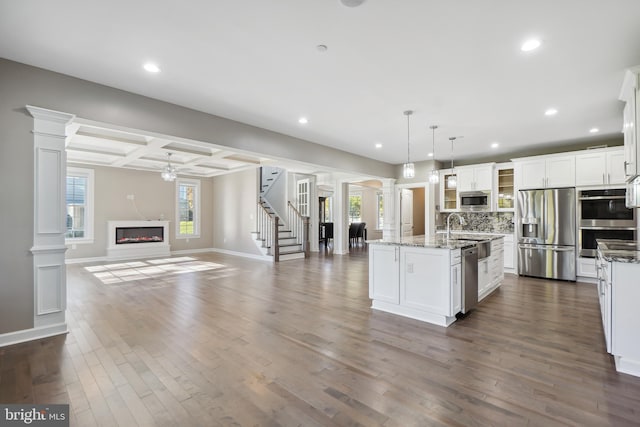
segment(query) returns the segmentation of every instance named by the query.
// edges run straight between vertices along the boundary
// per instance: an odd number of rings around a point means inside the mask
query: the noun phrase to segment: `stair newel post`
[[[309,226],[310,228],[310,217],[306,216],[304,217],[303,218],[303,247],[305,255],[305,258],[309,257],[310,253],[309,230],[310,232]]]
[[[279,230],[279,218],[278,216],[274,216],[273,227],[273,252],[274,262],[279,262],[279,241],[278,237],[279,233],[278,228]]]

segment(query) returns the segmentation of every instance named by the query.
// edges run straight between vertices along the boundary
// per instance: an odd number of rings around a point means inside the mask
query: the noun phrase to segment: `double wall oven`
[[[625,204],[625,188],[619,189],[603,189],[583,190],[579,192],[577,212],[578,222],[578,237],[579,253],[581,257],[596,257],[596,239],[611,239],[636,240],[637,219],[634,210],[627,208]]]

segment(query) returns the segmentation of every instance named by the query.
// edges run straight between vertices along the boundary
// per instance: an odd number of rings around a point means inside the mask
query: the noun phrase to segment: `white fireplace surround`
[[[158,221],[130,220],[128,221],[108,221],[108,229],[107,260],[113,260],[134,259],[138,258],[170,256],[169,233],[169,221]],[[163,242],[149,242],[133,244],[116,244],[116,228],[126,228],[127,227],[163,227]]]

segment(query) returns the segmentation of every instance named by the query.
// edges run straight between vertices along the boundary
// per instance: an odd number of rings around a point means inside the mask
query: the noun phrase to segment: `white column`
[[[313,252],[319,252],[319,204],[317,186],[317,180],[315,174],[309,177],[310,182],[309,189],[309,206],[310,228],[309,232],[310,246],[310,250]]]
[[[333,209],[334,231],[334,254],[340,255],[349,253],[348,219],[349,199],[349,186],[348,182],[337,181],[335,185],[334,204]]]
[[[66,230],[66,154],[65,150],[66,126],[76,116],[69,114],[27,105],[28,110],[34,118],[34,215],[33,246],[31,250],[33,255],[34,291],[34,330],[29,334],[31,339],[66,333],[67,329],[65,314],[66,302],[65,234]]]
[[[383,232],[383,239],[392,239],[396,237],[396,210],[395,179],[385,178],[386,179],[381,179],[382,185],[384,209]]]

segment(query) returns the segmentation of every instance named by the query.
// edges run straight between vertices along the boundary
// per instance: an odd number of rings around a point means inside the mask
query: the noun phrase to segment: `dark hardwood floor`
[[[368,261],[366,251],[357,247],[349,256],[334,256],[324,251],[306,260],[272,264],[225,255],[211,254],[106,265],[72,265],[68,267],[68,335],[0,349],[0,403],[71,403],[71,425],[245,426],[264,425],[418,426],[521,425],[558,426],[640,425],[640,378],[618,373],[605,349],[595,286],[507,276],[503,287],[480,303],[477,309],[447,329],[371,310],[368,295]]]

